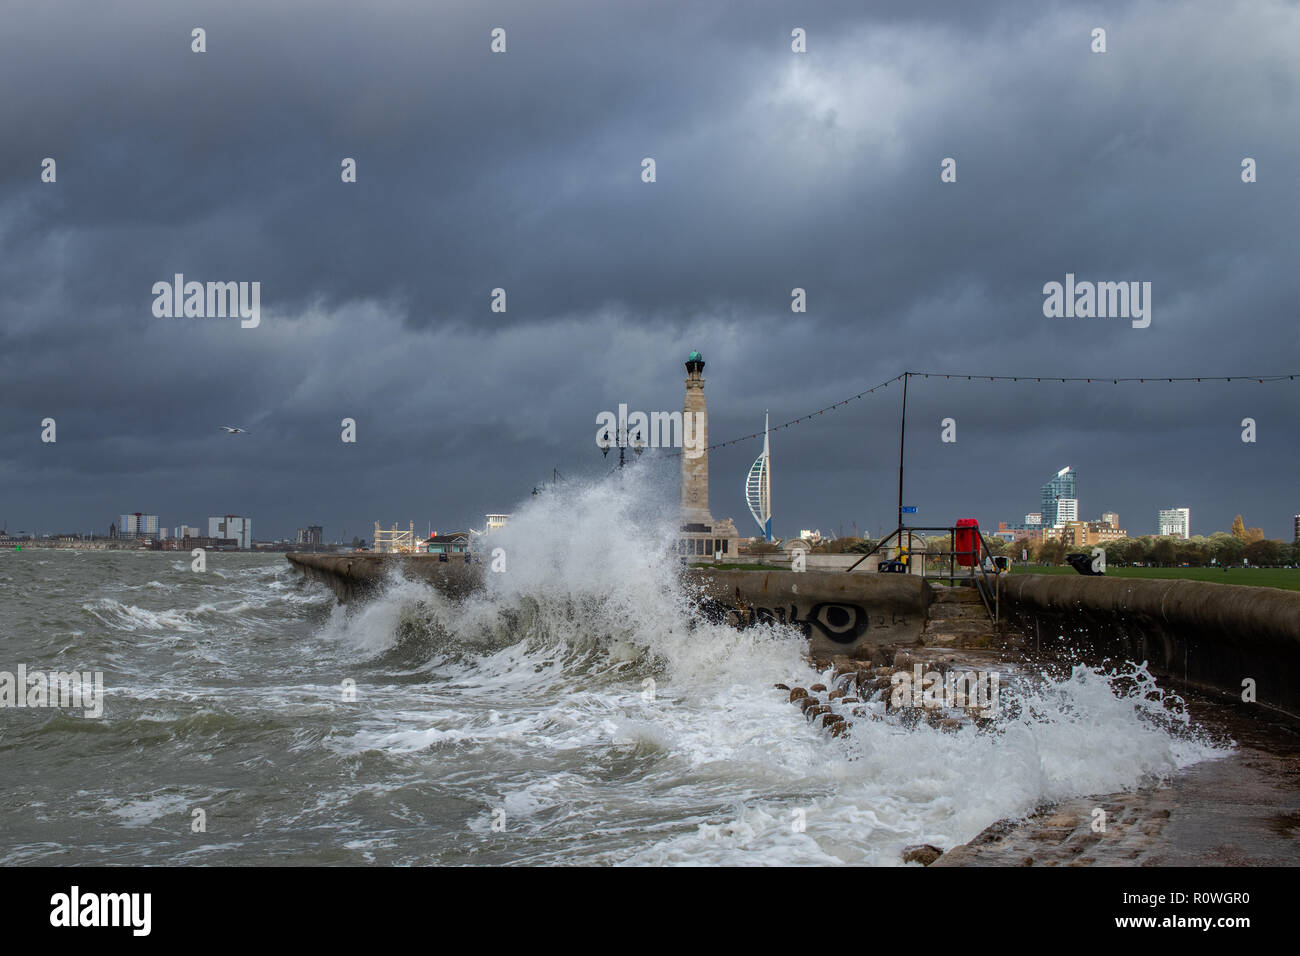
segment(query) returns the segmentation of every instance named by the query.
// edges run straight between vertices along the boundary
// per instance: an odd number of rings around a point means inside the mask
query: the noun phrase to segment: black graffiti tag
[[[869,627],[869,618],[867,610],[861,606],[836,602],[822,602],[811,607],[806,617],[801,618],[796,605],[774,608],[754,607],[743,611],[731,610],[728,615],[729,622],[741,628],[759,622],[798,626],[807,637],[812,637],[814,629],[835,643],[849,644],[857,640]]]

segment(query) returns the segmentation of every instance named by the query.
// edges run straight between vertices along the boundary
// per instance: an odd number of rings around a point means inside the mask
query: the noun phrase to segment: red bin
[[[963,567],[970,567],[978,563],[980,559],[980,537],[978,531],[978,521],[974,519],[958,519],[955,524],[954,544],[953,548],[957,555],[957,561]]]

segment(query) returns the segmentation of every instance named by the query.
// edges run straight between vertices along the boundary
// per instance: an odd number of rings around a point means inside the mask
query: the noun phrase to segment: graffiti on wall
[[[805,615],[801,615],[796,604],[774,607],[751,607],[744,609],[727,609],[726,622],[742,628],[761,622],[798,626],[809,638],[818,633],[835,643],[850,644],[859,639],[873,625],[871,611],[860,605],[837,602],[821,602],[810,607]],[[876,612],[874,627],[885,628],[907,625],[907,616],[894,612]]]

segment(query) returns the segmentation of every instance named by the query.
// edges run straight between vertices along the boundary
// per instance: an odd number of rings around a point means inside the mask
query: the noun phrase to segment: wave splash
[[[794,629],[771,624],[742,631],[697,619],[674,545],[676,502],[641,469],[628,469],[615,480],[571,484],[523,503],[504,529],[475,541],[482,562],[504,559],[503,571],[485,571],[483,589],[460,601],[449,600],[428,585],[394,577],[377,600],[334,614],[321,633],[363,660],[410,676],[409,695],[374,726],[333,745],[443,766],[452,758],[485,810],[479,838],[490,840],[489,809],[500,806],[517,826],[545,839],[530,862],[898,864],[902,846],[920,841],[951,848],[1000,818],[1022,816],[1052,801],[1149,785],[1179,768],[1227,752],[1195,729],[1175,697],[1160,690],[1142,665],[1130,665],[1108,672],[1078,666],[1063,679],[1041,675],[1003,687],[1003,711],[993,728],[944,733],[925,724],[859,720],[847,739],[832,739],[808,724],[773,683],[809,685],[822,677],[805,659],[803,637]],[[602,835],[616,820],[620,838]]]

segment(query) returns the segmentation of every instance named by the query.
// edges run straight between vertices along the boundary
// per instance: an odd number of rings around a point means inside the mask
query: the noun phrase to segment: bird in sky
[[[233,434],[248,433],[244,429],[237,427],[223,425],[219,427],[229,434]]]

